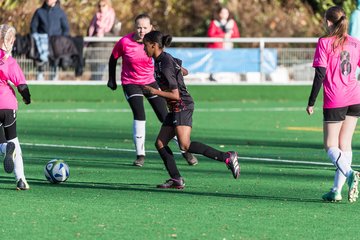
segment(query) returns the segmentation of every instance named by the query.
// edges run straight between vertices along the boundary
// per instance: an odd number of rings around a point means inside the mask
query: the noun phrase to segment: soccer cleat
[[[144,165],[145,157],[140,155],[138,156],[137,157],[137,158],[133,163],[134,166],[142,167]]]
[[[30,189],[29,185],[25,179],[24,180],[20,178],[17,182],[17,185],[16,190],[28,190]]]
[[[238,162],[238,157],[237,152],[231,151],[226,153],[230,155],[229,156],[225,161],[225,162],[227,166],[231,171],[233,175],[233,176],[236,180],[239,176],[240,174],[240,166]]]
[[[198,161],[196,157],[192,154],[188,152],[184,152],[183,154],[182,152],[182,155],[186,160],[189,165],[193,166],[198,164]]]
[[[347,182],[349,187],[348,198],[349,202],[354,202],[357,200],[359,192],[358,190],[359,176],[359,172],[355,171],[353,171],[347,179]]]
[[[6,173],[12,173],[14,169],[14,165],[15,151],[15,144],[12,142],[8,142],[6,147],[6,151],[3,164],[4,165],[4,169]]]
[[[333,202],[338,202],[342,200],[342,197],[340,192],[336,191],[335,192],[331,191],[327,193],[322,196],[322,198],[324,201]]]
[[[183,189],[185,186],[184,180],[183,178],[175,179],[172,178],[168,180],[164,183],[156,186],[158,187],[156,188],[168,188]]]

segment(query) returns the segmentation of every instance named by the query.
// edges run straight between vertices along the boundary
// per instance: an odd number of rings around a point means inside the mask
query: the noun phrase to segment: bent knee
[[[188,144],[180,144],[179,146],[180,150],[185,151],[183,152],[188,152],[190,145]]]
[[[165,146],[163,142],[161,140],[157,139],[155,142],[155,145],[156,149],[160,149],[164,147]]]

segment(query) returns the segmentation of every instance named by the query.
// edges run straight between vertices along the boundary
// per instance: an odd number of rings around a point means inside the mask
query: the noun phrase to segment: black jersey
[[[180,96],[180,100],[172,100],[166,99],[168,106],[170,112],[178,112],[183,110],[194,109],[194,102],[185,85],[182,73],[181,72],[181,68],[179,64],[181,64],[181,60],[175,59],[169,54],[165,52],[162,52],[155,61],[155,78],[159,86],[162,91],[171,91],[175,89],[178,89]]]

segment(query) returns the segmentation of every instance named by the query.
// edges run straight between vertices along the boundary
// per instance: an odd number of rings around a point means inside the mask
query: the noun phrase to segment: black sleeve
[[[181,68],[182,64],[182,60],[177,58],[174,58],[175,63],[179,65]]]
[[[173,62],[168,61],[164,61],[163,63],[162,61],[162,72],[164,76],[167,80],[169,84],[169,89],[171,90],[178,89],[178,85],[176,75],[177,75],[177,71],[173,63]]]
[[[110,89],[115,90],[116,90],[117,86],[116,81],[116,71],[117,59],[115,59],[113,55],[112,53],[109,60],[108,69],[109,67],[109,72],[108,72],[109,77],[107,85]]]
[[[322,85],[323,81],[325,77],[326,72],[326,68],[322,67],[316,67],[315,70],[315,74],[312,87],[311,93],[309,97],[308,104],[308,106],[314,106],[315,102]]]
[[[25,104],[30,104],[31,102],[31,98],[29,97],[31,97],[29,89],[27,84],[19,84],[17,88],[19,93],[20,93],[22,97]]]

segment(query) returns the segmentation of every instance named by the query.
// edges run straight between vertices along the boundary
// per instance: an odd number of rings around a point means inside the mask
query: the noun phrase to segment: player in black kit
[[[171,45],[172,37],[169,35],[165,35],[158,31],[153,31],[146,34],[143,39],[145,51],[148,56],[153,58],[155,62],[155,77],[160,89],[153,88],[149,86],[144,86],[144,89],[150,93],[160,96],[166,99],[169,111],[157,137],[155,145],[160,155],[171,178],[164,183],[157,186],[159,188],[175,188],[180,189],[184,188],[185,184],[176,165],[173,154],[168,145],[169,141],[176,135],[178,139],[181,150],[192,153],[201,154],[212,159],[225,163],[232,173],[234,178],[237,179],[240,173],[240,167],[238,161],[237,152],[233,151],[226,152],[222,152],[200,142],[190,141],[190,137],[192,126],[192,116],[194,109],[194,102],[185,85],[183,77],[181,73],[181,61],[174,58],[169,54],[164,51],[164,47]]]

